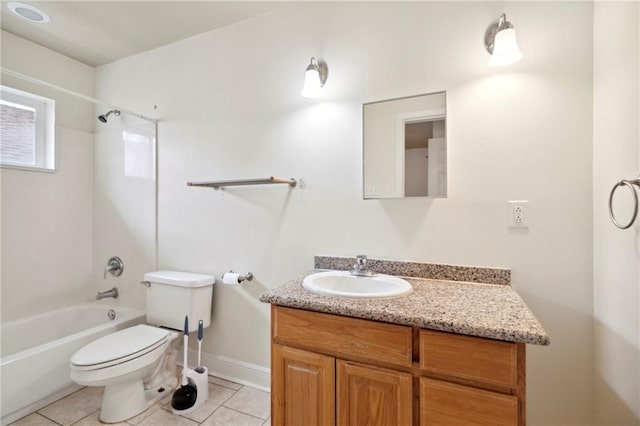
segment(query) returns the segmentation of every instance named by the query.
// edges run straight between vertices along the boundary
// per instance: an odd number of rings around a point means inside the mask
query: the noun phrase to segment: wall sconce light
[[[306,69],[304,85],[300,95],[309,98],[314,98],[322,95],[322,88],[326,82],[328,73],[328,69],[326,63],[317,61],[315,57],[312,57],[310,63]]]
[[[489,66],[502,66],[511,64],[520,60],[523,56],[517,44],[515,31],[512,24],[506,19],[504,12],[500,17],[498,22],[491,25],[485,33],[485,47],[492,56],[489,62]]]

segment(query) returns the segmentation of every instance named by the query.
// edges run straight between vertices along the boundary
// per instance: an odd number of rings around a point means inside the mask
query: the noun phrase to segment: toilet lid
[[[88,366],[107,363],[127,357],[128,358],[140,353],[145,353],[163,343],[169,335],[169,331],[160,328],[144,325],[137,325],[102,337],[85,346],[74,354],[71,359],[72,364],[78,366]]]

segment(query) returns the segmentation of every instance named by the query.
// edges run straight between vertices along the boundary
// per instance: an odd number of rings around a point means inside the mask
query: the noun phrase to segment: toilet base
[[[104,423],[119,423],[136,416],[144,411],[156,402],[167,395],[171,395],[178,383],[177,377],[170,377],[164,384],[158,387],[145,390],[143,380],[138,380],[130,383],[110,385],[105,387],[99,419]]]
[[[141,370],[127,381],[111,383],[105,386],[102,398],[102,407],[100,411],[100,421],[104,423],[119,423],[138,415],[164,397],[172,394],[174,389],[178,386],[178,379],[176,373],[176,358],[177,352],[175,348],[177,340],[172,338],[171,347],[163,354],[156,366],[150,365],[151,370]]]

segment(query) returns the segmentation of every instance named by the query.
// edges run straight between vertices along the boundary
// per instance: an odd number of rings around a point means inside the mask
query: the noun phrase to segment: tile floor
[[[129,426],[133,425],[148,426],[270,426],[270,393],[214,377],[209,375],[209,398],[200,408],[184,416],[176,415],[171,412],[170,394],[139,415],[115,426]],[[85,426],[102,425],[98,418],[103,392],[103,387],[87,387],[67,396],[11,424],[10,426],[53,426],[64,425]]]

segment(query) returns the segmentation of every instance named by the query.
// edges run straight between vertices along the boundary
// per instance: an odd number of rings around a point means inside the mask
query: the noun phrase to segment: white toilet
[[[176,368],[176,348],[182,339],[178,339],[183,328],[185,315],[189,315],[189,331],[197,331],[198,320],[203,320],[205,328],[210,326],[213,284],[215,280],[214,276],[174,271],[159,271],[145,274],[147,286],[147,322],[153,325],[137,325],[102,337],[85,346],[71,357],[71,379],[80,385],[91,386],[105,386],[100,418],[104,423],[118,423],[135,416],[175,389],[178,383]]]

